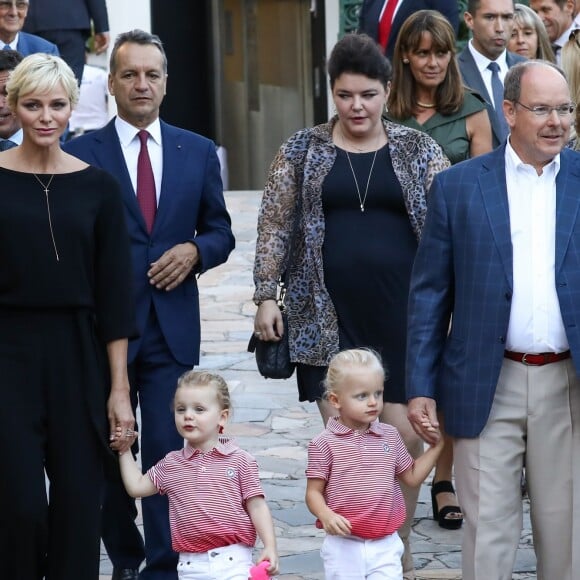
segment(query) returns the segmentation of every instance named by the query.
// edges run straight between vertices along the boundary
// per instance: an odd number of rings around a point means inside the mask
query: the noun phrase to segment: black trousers
[[[13,580],[97,580],[99,572],[100,498],[103,482],[103,467],[106,454],[106,360],[103,349],[95,337],[91,313],[77,310],[55,311],[0,309],[0,464],[2,468],[0,479],[0,563],[3,577]],[[48,491],[45,482],[45,472],[50,482]]]
[[[80,86],[85,60],[85,43],[88,37],[89,31],[80,29],[64,29],[62,30],[51,30],[34,32],[36,34],[57,45],[60,55],[71,68],[75,75]]]

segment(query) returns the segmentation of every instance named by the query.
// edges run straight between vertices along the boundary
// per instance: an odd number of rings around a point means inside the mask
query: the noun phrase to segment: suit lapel
[[[488,157],[482,167],[478,180],[483,202],[496,245],[499,253],[509,285],[513,288],[513,252],[512,248],[508,198],[507,193],[504,158],[505,146],[495,149],[493,154]]]
[[[555,271],[558,272],[562,265],[577,218],[579,201],[578,192],[580,189],[580,163],[576,154],[564,150],[561,154],[561,163],[556,182],[556,244]]]
[[[95,157],[98,161],[99,165],[112,174],[120,183],[124,202],[133,218],[146,232],[147,230],[143,215],[137,201],[136,196],[125,161],[118,136],[113,119],[106,126],[103,131],[96,135],[95,139],[98,145],[94,151]]]

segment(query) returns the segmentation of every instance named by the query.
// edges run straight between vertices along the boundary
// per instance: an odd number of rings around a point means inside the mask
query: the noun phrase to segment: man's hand
[[[96,54],[100,54],[106,51],[109,45],[110,41],[110,36],[109,32],[102,32],[94,34],[94,49]]]
[[[152,263],[150,268],[147,274],[149,278],[150,284],[154,285],[157,289],[171,291],[181,284],[189,274],[194,266],[199,262],[199,253],[196,245],[190,242],[186,242],[182,244],[178,244],[165,252],[157,261]]]
[[[408,419],[416,433],[425,441],[433,446],[436,445],[440,437],[439,424],[437,417],[435,400],[427,397],[417,397],[408,400]]]

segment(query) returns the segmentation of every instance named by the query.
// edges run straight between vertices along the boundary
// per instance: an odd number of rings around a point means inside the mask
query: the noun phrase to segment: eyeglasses
[[[18,11],[25,11],[29,5],[29,1],[19,0],[15,1],[11,0],[0,0],[0,11],[6,11],[10,10],[14,5]]]
[[[568,103],[552,107],[545,105],[539,105],[531,107],[524,104],[518,101],[514,101],[518,104],[529,111],[533,113],[538,117],[548,117],[555,110],[559,117],[566,117],[574,112],[576,107],[575,103]]]

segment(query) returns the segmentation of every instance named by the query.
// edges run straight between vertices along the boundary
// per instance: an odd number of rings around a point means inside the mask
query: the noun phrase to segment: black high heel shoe
[[[439,510],[436,496],[440,493],[444,492],[455,493],[454,487],[450,481],[443,480],[433,484],[431,490],[431,494],[433,514],[433,519],[438,522],[440,527],[451,530],[459,529],[463,522],[463,518],[460,506],[444,506]],[[460,514],[462,517],[449,517],[453,514]]]

